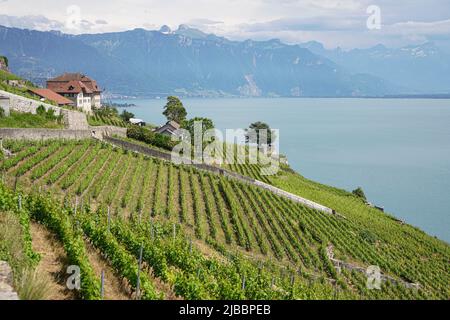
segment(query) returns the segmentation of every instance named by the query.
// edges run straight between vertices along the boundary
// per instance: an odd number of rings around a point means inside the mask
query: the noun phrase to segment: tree
[[[124,110],[120,116],[125,122],[128,122],[130,119],[135,117],[135,115],[133,113],[129,112],[126,110]]]
[[[194,118],[184,122],[183,124],[183,128],[189,131],[192,141],[194,141],[194,136],[195,122],[202,122],[202,138],[204,133],[204,132],[210,129],[214,129],[214,124],[212,120],[208,118],[196,117]]]
[[[9,62],[7,57],[5,56],[0,56],[0,60],[3,60],[6,67],[8,68],[9,66]]]
[[[185,121],[187,114],[187,112],[179,98],[174,96],[170,96],[167,98],[167,102],[165,106],[164,105],[164,110],[163,115],[170,121],[174,121],[180,124],[182,124],[184,120]]]
[[[255,143],[256,142],[258,146],[266,145],[271,146],[276,137],[275,133],[273,132],[268,124],[260,121],[254,123],[252,123],[247,130],[247,133],[246,138],[247,142]],[[264,132],[260,130],[266,130],[267,137],[267,141],[264,141],[262,134]],[[254,137],[251,136],[250,131],[256,131],[256,141],[254,141]]]
[[[353,193],[353,194],[358,197],[364,200],[365,202],[367,199],[363,190],[361,187],[359,187],[351,192]]]

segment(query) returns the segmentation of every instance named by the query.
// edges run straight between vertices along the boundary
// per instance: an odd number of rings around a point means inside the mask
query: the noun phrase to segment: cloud
[[[223,21],[219,21],[202,18],[198,18],[196,19],[192,19],[186,24],[193,25],[214,25],[221,24],[225,23]]]
[[[95,24],[100,25],[106,25],[109,23],[105,20],[99,19],[100,20],[96,20],[95,23]]]
[[[289,43],[296,43],[314,40],[322,41],[327,47],[340,46],[346,48],[371,46],[380,43],[392,46],[396,46],[430,40],[434,38],[445,39],[450,17],[450,7],[447,0],[313,0],[199,0],[193,5],[191,0],[151,0],[130,0],[126,2],[119,0],[77,0],[77,6],[81,9],[78,28],[68,29],[65,22],[68,18],[67,8],[72,4],[73,0],[21,0],[20,5],[13,1],[0,0],[2,13],[10,18],[0,17],[0,24],[22,28],[45,30],[55,29],[66,33],[86,33],[120,31],[141,28],[158,30],[161,25],[168,25],[175,30],[179,24],[187,24],[206,33],[212,33],[235,40],[251,39],[262,40],[277,38]],[[381,8],[382,30],[370,30],[366,29],[367,7],[373,4],[377,5]],[[45,7],[46,17],[41,16]]]
[[[31,16],[17,17],[5,15],[0,15],[0,25],[8,27],[13,27],[25,29],[30,29],[42,31],[57,30],[61,30],[64,28],[64,24],[59,21],[49,19],[44,16],[40,15]]]
[[[48,31],[55,30],[67,33],[82,33],[94,31],[104,31],[100,29],[108,24],[107,20],[98,19],[93,22],[86,19],[81,19],[73,23],[69,24],[65,22],[50,19],[42,15],[37,15],[23,16],[19,17],[6,15],[0,15],[0,25],[24,29],[28,29],[42,31]]]
[[[334,17],[314,17],[312,18],[285,18],[266,22],[250,24],[243,24],[239,27],[248,32],[277,31],[338,31],[362,29],[366,27],[366,17],[350,17],[346,19],[342,19]]]

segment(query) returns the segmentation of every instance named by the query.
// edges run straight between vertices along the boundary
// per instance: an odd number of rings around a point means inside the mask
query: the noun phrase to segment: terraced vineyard
[[[141,278],[141,298],[155,299],[168,296],[167,290],[161,290],[161,283],[170,288],[181,298],[266,299],[384,299],[388,298],[409,299],[450,298],[448,265],[450,254],[449,246],[410,226],[401,224],[381,213],[368,207],[356,198],[342,191],[312,183],[285,169],[276,177],[259,178],[333,208],[347,218],[329,215],[308,208],[259,188],[220,176],[145,157],[90,140],[76,142],[6,142],[4,146],[16,154],[2,162],[5,184],[23,194],[29,194],[25,202],[31,217],[45,224],[59,236],[71,258],[70,242],[81,243],[84,236],[106,256],[117,277],[126,279],[132,289],[136,290],[137,262],[141,245],[146,269]],[[327,253],[332,244],[335,259],[364,270],[371,265],[378,265],[384,274],[394,279],[383,283],[381,290],[367,290],[365,273],[343,267],[339,273]],[[98,299],[98,278],[93,275],[82,251],[78,250],[73,258],[91,275],[82,286],[81,297]],[[259,175],[257,166],[243,165],[232,168],[255,178]],[[8,205],[14,207],[18,194],[2,187],[3,195],[12,199]],[[418,283],[418,288],[410,287],[409,283]]]
[[[95,114],[91,116],[88,116],[88,123],[92,126],[103,126],[105,125],[123,127],[127,127],[127,123],[120,118],[118,117],[113,117],[115,118],[109,117],[105,117],[101,115]]]

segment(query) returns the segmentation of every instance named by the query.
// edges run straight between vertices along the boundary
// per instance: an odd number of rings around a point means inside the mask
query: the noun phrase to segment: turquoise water
[[[245,128],[252,122],[261,120],[280,130],[280,152],[287,155],[291,166],[307,178],[326,184],[350,190],[360,186],[364,189],[369,200],[411,224],[419,227],[428,233],[450,242],[450,100],[366,99],[185,99],[184,103],[190,117],[201,116],[213,119],[217,128]],[[138,106],[127,109],[149,123],[160,124],[166,122],[161,113],[165,100],[137,100],[119,101],[134,103]]]

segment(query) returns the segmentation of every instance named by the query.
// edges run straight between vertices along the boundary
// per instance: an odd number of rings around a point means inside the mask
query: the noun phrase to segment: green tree
[[[120,116],[124,121],[128,122],[130,119],[135,117],[135,115],[133,113],[129,112],[126,110],[124,110]]]
[[[366,201],[367,199],[365,194],[362,188],[360,187],[359,187],[351,192],[353,193],[353,194],[358,197]]]
[[[214,129],[214,124],[212,120],[208,118],[196,117],[194,118],[184,122],[182,127],[187,130],[188,130],[191,136],[192,141],[194,141],[194,136],[195,122],[202,122],[202,136],[207,130],[212,129]]]
[[[9,62],[7,57],[5,56],[0,56],[0,59],[3,60],[6,67],[9,67]]]
[[[170,121],[174,121],[180,124],[182,124],[184,120],[185,121],[187,114],[187,112],[183,105],[183,104],[179,98],[174,96],[170,96],[167,98],[167,102],[164,108],[163,115]]]
[[[247,130],[247,133],[246,138],[247,142],[257,143],[259,147],[260,146],[266,144],[270,146],[272,145],[273,141],[275,141],[276,137],[275,133],[273,132],[268,124],[260,121],[257,122],[253,123],[252,123]],[[249,132],[251,131],[256,131],[256,140],[258,141],[250,141],[254,139]],[[261,130],[266,130],[267,136],[267,141],[263,141],[266,140],[262,138],[262,134],[263,134]]]
[[[363,230],[359,232],[360,237],[365,241],[371,244],[375,244],[376,243],[378,239],[376,235],[372,232],[368,230]]]

